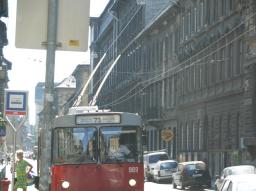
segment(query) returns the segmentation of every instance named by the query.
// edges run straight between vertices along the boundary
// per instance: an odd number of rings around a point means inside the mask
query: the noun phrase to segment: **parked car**
[[[220,176],[218,175],[216,175],[215,188],[215,190],[219,191],[222,184],[224,180],[228,175],[232,175],[247,174],[255,174],[256,170],[254,166],[252,165],[239,165],[237,166],[233,166],[227,167],[223,169]]]
[[[220,189],[220,191],[255,191],[256,189],[256,174],[242,174],[240,175],[230,175],[225,178],[223,183]]]
[[[171,182],[172,180],[172,174],[177,171],[178,162],[175,160],[165,160],[163,161],[158,161],[153,171],[153,181],[158,182],[163,181],[167,181]]]
[[[177,172],[173,173],[173,188],[175,188],[178,186],[182,187],[181,188],[181,189],[185,189],[185,187],[190,187],[197,186],[210,188],[211,186],[211,177],[208,169],[203,161],[190,161],[188,162],[183,162],[178,164],[178,167]]]
[[[145,153],[143,157],[144,159],[144,173],[145,179],[147,179],[149,181],[153,180],[153,172],[155,168],[158,161],[168,160],[169,158],[169,157],[166,151],[152,151]]]

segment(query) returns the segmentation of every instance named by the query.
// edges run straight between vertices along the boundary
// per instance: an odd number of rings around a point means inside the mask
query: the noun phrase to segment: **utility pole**
[[[41,136],[41,151],[40,174],[40,180],[39,191],[49,191],[49,173],[51,150],[51,130],[53,126],[54,112],[53,113],[54,90],[54,81],[55,59],[55,54],[57,43],[57,28],[58,6],[58,0],[48,0],[48,17],[47,40],[47,49],[46,66],[45,85],[44,104],[44,108],[43,112],[44,116],[44,123]]]

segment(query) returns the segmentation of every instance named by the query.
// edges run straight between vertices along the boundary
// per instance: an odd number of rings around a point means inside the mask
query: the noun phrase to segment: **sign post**
[[[27,118],[26,117],[28,114],[28,104],[27,106],[28,100],[28,93],[29,92],[25,91],[5,90],[5,104],[4,111],[5,117],[10,126],[12,127],[13,131],[13,147],[12,172],[11,191],[15,190],[14,189],[15,168],[15,164],[16,146],[16,142],[17,130],[21,127],[22,127],[25,122]],[[21,117],[19,116],[24,116],[22,120],[18,125],[16,128],[14,126],[9,119],[8,116],[16,116]]]

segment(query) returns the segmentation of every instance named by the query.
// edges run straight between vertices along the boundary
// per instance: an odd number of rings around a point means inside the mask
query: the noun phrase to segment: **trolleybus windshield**
[[[104,127],[100,128],[100,159],[102,163],[129,162],[138,162],[138,150],[140,149],[138,146],[138,140],[137,142],[138,136],[138,128],[136,127],[130,127],[124,126],[126,127]]]
[[[58,128],[54,129],[53,134],[53,148],[52,152],[53,156],[53,163],[57,164],[88,163],[94,163],[99,162],[103,163],[130,162],[138,162],[139,158],[138,153],[142,152],[141,151],[138,143],[139,141],[139,132],[138,134],[139,127],[131,126],[108,126],[99,128],[93,127],[86,127]]]
[[[52,132],[54,132],[53,137],[53,162],[56,163],[83,163],[85,162],[90,163],[97,162],[97,129],[94,127],[88,127],[86,128],[57,128]]]

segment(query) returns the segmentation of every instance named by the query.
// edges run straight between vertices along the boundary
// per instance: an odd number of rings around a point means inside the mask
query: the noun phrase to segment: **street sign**
[[[60,0],[58,4],[57,33],[57,50],[64,51],[80,51],[85,52],[88,48],[89,15],[90,0]],[[48,9],[48,0],[17,0],[16,31],[15,44],[17,48],[38,49],[46,49],[47,37]]]
[[[23,115],[21,116],[26,116],[27,114],[28,108],[27,110],[28,96],[28,92],[26,91],[19,91],[9,90],[5,90],[5,103],[4,112],[6,116],[12,115],[13,116],[18,116]]]
[[[161,137],[164,141],[168,142],[172,140],[174,138],[174,134],[172,130],[167,128],[168,129],[163,129],[161,132]]]

